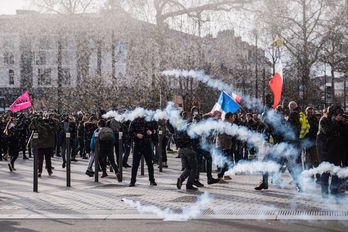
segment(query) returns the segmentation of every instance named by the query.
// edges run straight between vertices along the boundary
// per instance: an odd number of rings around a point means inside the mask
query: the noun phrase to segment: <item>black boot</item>
[[[261,190],[266,189],[264,190],[268,189],[268,184],[264,183],[266,182],[261,182],[261,184],[259,186],[255,187],[255,190]]]
[[[211,178],[213,179],[209,179],[208,181],[208,185],[215,184],[219,182],[219,180],[217,179]]]
[[[193,185],[195,185],[197,187],[204,187],[204,185],[197,180],[196,180]]]
[[[177,188],[180,189],[181,189],[182,183],[182,181],[180,177],[177,179]]]
[[[198,191],[198,188],[197,188],[193,186],[186,186],[186,190],[189,191]]]

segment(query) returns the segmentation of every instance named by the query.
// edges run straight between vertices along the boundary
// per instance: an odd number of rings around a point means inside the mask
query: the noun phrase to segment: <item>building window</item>
[[[116,70],[116,75],[118,78],[122,78],[125,77],[126,73],[126,64],[116,64],[115,68]]]
[[[14,60],[14,56],[13,54],[9,52],[5,52],[4,55],[4,64],[7,65],[14,65],[15,61]]]
[[[71,79],[70,68],[63,68],[62,71],[62,81],[63,85],[71,85]]]
[[[51,85],[51,69],[49,68],[47,69],[38,69],[38,86],[44,86]]]
[[[14,70],[9,70],[9,85],[14,85]]]
[[[41,52],[43,51],[39,52],[38,53],[36,59],[36,64],[39,65],[46,65],[47,60],[46,53],[47,52]]]

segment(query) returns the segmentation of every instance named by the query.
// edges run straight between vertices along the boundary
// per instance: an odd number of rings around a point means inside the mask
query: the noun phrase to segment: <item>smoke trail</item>
[[[183,70],[176,69],[172,70],[167,70],[162,72],[163,75],[169,77],[169,76],[180,77],[190,77],[199,81],[206,84],[208,86],[218,90],[227,92],[231,95],[238,94],[236,95],[242,96],[242,94],[228,84],[220,80],[214,79],[213,79],[202,70],[198,71],[194,70]],[[242,100],[243,105],[245,105],[249,108],[255,108],[259,111],[262,111],[263,107],[261,101],[255,98],[243,95]]]
[[[131,111],[127,111],[121,114],[116,111],[110,111],[103,115],[102,117],[105,118],[114,118],[115,120],[120,122],[129,120],[132,121],[137,118],[141,117],[145,117],[146,119],[146,120],[150,121],[152,117],[155,113],[154,111],[143,109],[145,108],[137,107],[135,110]]]
[[[303,171],[302,174],[303,177],[309,177],[313,176],[317,174],[322,174],[326,172],[328,172],[333,175],[337,175],[338,177],[343,179],[348,177],[348,168],[342,168],[333,164],[326,162],[322,162],[318,167]]]
[[[192,124],[187,129],[188,134],[191,138],[204,137],[209,137],[212,132],[214,131],[218,133],[224,133],[231,136],[235,137],[240,140],[245,141],[250,145],[257,148],[258,155],[263,154],[271,154],[275,157],[285,157],[289,158],[298,152],[298,149],[294,146],[285,142],[277,144],[271,146],[267,143],[263,134],[253,131],[249,130],[247,127],[229,123],[230,122],[221,121],[205,120],[198,123]]]
[[[130,206],[135,208],[137,209],[139,213],[151,213],[157,215],[157,216],[165,221],[186,221],[197,218],[202,214],[202,209],[207,208],[207,207],[210,203],[212,199],[209,194],[208,192],[204,192],[203,194],[199,196],[196,202],[191,206],[187,208],[183,208],[181,213],[175,213],[172,209],[166,208],[167,209],[162,209],[158,207],[150,205],[141,205],[140,201],[135,202],[131,200],[125,199],[121,199]]]
[[[219,133],[224,133],[237,138],[242,141],[246,141],[250,145],[257,148],[257,155],[271,154],[276,157],[290,157],[294,154],[297,154],[297,149],[290,144],[284,143],[276,144],[272,146],[268,145],[263,134],[249,130],[247,127],[238,125],[223,121],[206,120],[196,123],[189,124],[187,120],[182,119],[180,115],[180,110],[176,108],[172,102],[169,102],[167,106],[164,110],[150,111],[142,108],[138,108],[133,111],[127,112],[120,114],[114,111],[106,113],[103,117],[115,117],[116,120],[132,120],[137,117],[144,117],[148,120],[156,120],[167,119],[177,130],[182,131],[186,130],[188,134],[191,138],[205,138],[210,136],[212,132]],[[215,148],[213,146],[209,146],[204,149],[210,151],[214,164],[222,167],[226,162],[231,170],[233,164],[223,153],[222,155],[220,150]],[[208,143],[201,143],[201,146],[203,146]],[[273,167],[270,171],[274,171]]]
[[[192,70],[188,71],[189,70],[183,70],[176,69],[172,70],[168,70],[161,73],[165,76],[184,77],[190,77],[204,83],[208,86],[221,91],[225,91],[231,94],[231,95],[236,94],[243,97],[241,99],[243,105],[247,106],[250,109],[255,109],[259,112],[261,112],[265,109],[261,101],[255,98],[245,95],[243,95],[236,90],[230,85],[220,80],[211,78],[210,76],[205,74],[203,70],[199,71]],[[263,115],[265,122],[272,126],[275,131],[281,133],[284,137],[284,138],[288,140],[292,140],[296,139],[293,129],[286,121],[282,120],[283,119],[281,115],[277,113],[272,109],[270,109]]]
[[[177,130],[182,131],[187,130],[188,135],[192,138],[204,137],[208,137],[213,131],[217,133],[224,133],[244,141],[258,149],[258,153],[262,152],[263,154],[268,153],[288,157],[292,154],[296,154],[296,148],[290,144],[282,143],[271,146],[266,146],[267,143],[263,134],[249,130],[247,127],[229,123],[224,121],[204,120],[200,122],[189,124],[187,120],[182,119],[180,115],[180,110],[175,107],[173,102],[169,102],[167,106],[164,110],[160,110],[152,111],[141,108],[137,108],[133,111],[126,111],[125,113],[121,114],[115,111],[111,111],[102,116],[105,118],[114,117],[118,121],[129,120],[133,120],[138,117],[145,117],[147,121],[153,120],[158,121],[162,119],[167,119]]]
[[[279,172],[280,168],[280,165],[272,161],[265,161],[261,162],[259,161],[255,161],[247,162],[249,161],[245,161],[243,162],[239,162],[231,169],[229,170],[224,174],[229,175],[239,173],[244,173],[255,174],[267,172],[275,173]]]
[[[205,138],[203,138],[200,144],[202,149],[209,151],[212,157],[212,162],[219,167],[224,167],[226,164],[228,169],[225,173],[225,175],[230,175],[240,173],[257,174],[261,172],[263,173],[268,172],[278,174],[280,169],[280,165],[273,161],[241,161],[234,165],[233,161],[226,156],[221,150],[216,148],[213,144],[209,144]]]
[[[113,118],[117,121],[119,122],[128,121],[126,120],[132,121],[137,118],[142,117],[146,117],[144,118],[148,121],[159,121],[165,119],[169,120],[169,121],[177,130],[182,131],[186,130],[188,125],[187,120],[181,119],[183,118],[179,115],[181,111],[177,108],[175,107],[173,102],[168,102],[167,107],[163,110],[158,109],[155,111],[149,110],[139,107],[132,111],[127,111],[121,114],[116,111],[110,111],[103,115],[103,118]]]

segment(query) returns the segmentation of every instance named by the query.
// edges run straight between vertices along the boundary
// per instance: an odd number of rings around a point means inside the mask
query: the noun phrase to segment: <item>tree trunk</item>
[[[303,107],[308,105],[309,104],[310,104],[311,89],[310,88],[310,67],[304,67],[303,73],[302,76],[302,82],[303,100]]]
[[[58,108],[57,106],[58,113],[61,113],[62,111],[62,75],[62,42],[60,37],[58,40],[57,63],[58,65],[57,70],[58,68],[58,83],[57,92]]]

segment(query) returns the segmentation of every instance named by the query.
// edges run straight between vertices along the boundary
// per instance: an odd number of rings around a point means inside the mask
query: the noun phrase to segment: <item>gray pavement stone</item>
[[[65,187],[65,169],[61,169],[61,158],[53,158],[54,174],[50,177],[45,171],[39,181],[39,193],[32,193],[32,160],[26,161],[19,159],[16,163],[16,172],[10,173],[5,161],[0,162],[0,219],[33,219],[50,218],[73,219],[157,219],[157,215],[147,214],[139,214],[136,209],[130,207],[121,200],[125,198],[136,201],[144,205],[153,205],[163,209],[170,208],[177,212],[181,212],[184,207],[189,207],[196,201],[198,196],[204,192],[209,192],[212,198],[212,203],[203,209],[202,214],[199,218],[206,219],[281,219],[348,220],[348,206],[344,202],[334,199],[325,200],[321,198],[319,185],[309,192],[297,193],[294,186],[288,184],[291,180],[290,176],[286,173],[281,176],[285,184],[284,188],[271,185],[268,191],[255,191],[254,188],[261,179],[260,175],[238,175],[232,176],[232,180],[225,184],[207,185],[206,174],[201,172],[201,182],[205,184],[205,188],[200,188],[200,193],[191,193],[176,189],[176,180],[180,173],[180,159],[175,159],[176,153],[169,153],[169,168],[160,173],[155,165],[155,176],[158,186],[150,186],[147,175],[147,170],[145,166],[145,176],[140,176],[139,169],[136,187],[132,188],[128,187],[130,179],[130,169],[124,169],[124,179],[122,183],[118,183],[115,175],[111,172],[107,178],[99,179],[100,183],[95,183],[93,178],[84,175],[87,164],[87,160],[80,160],[72,163],[72,188]]]

